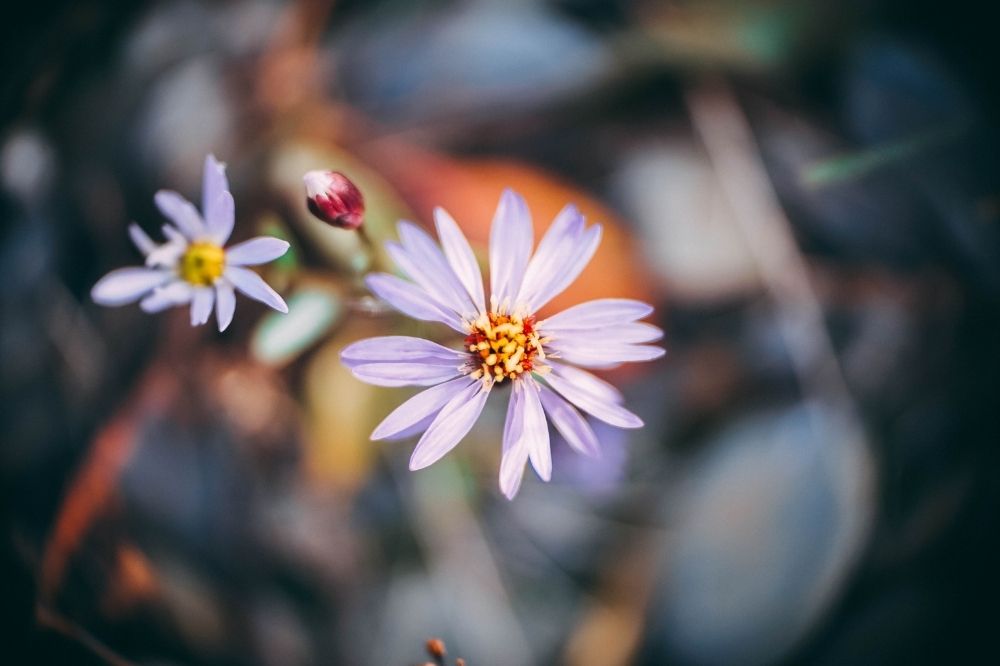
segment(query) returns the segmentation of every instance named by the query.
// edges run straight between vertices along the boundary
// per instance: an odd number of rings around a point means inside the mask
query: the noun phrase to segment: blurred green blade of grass
[[[963,120],[949,123],[908,137],[854,153],[845,154],[818,161],[803,168],[800,175],[802,184],[811,188],[818,188],[866,176],[876,170],[912,157],[926,150],[943,145],[960,137],[971,126],[968,121]]]

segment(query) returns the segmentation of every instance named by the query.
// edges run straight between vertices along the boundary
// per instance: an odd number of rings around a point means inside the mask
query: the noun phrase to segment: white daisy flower
[[[527,460],[545,482],[551,477],[548,419],[575,450],[588,455],[598,455],[598,440],[581,411],[616,427],[641,428],[642,421],[623,406],[623,395],[610,384],[581,368],[611,368],[624,362],[647,361],[662,357],[664,349],[647,344],[663,337],[658,327],[638,321],[652,313],[652,306],[630,299],[600,299],[580,304],[539,322],[535,313],[574,281],[591,259],[601,240],[601,225],[585,226],[583,216],[570,204],[559,213],[532,256],[533,228],[527,205],[519,195],[507,189],[502,196],[492,224],[489,253],[490,271],[490,302],[487,308],[482,278],[472,248],[453,219],[442,208],[435,209],[435,223],[441,246],[414,224],[403,221],[398,224],[399,241],[385,244],[389,253],[409,281],[383,272],[367,276],[368,288],[398,310],[417,319],[444,323],[465,337],[463,347],[455,350],[421,338],[392,336],[364,339],[345,348],[340,357],[358,379],[379,386],[431,386],[394,409],[373,431],[372,440],[399,438],[422,433],[410,460],[411,471],[427,467],[449,452],[472,428],[494,387],[512,385],[504,430],[499,485],[506,497],[513,498],[519,489]]]
[[[161,190],[153,197],[157,207],[173,224],[164,224],[162,230],[167,242],[157,245],[136,223],[129,226],[129,234],[134,244],[146,258],[145,267],[130,267],[114,270],[97,282],[90,293],[94,301],[104,306],[120,306],[140,300],[140,306],[145,312],[154,313],[174,306],[190,304],[192,326],[206,324],[214,308],[219,330],[224,331],[232,320],[235,308],[235,289],[283,313],[288,311],[286,303],[259,275],[246,267],[267,263],[285,254],[290,243],[274,237],[259,237],[225,248],[234,226],[235,209],[224,166],[209,154],[204,165],[202,214],[188,201],[176,192]]]

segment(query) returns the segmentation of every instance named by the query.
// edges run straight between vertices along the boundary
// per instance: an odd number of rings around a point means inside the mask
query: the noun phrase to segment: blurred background
[[[0,42],[0,298],[2,302],[0,459],[0,633],[6,664],[416,665],[427,661],[423,641],[436,635],[471,666],[538,664],[915,664],[996,659],[1000,503],[998,418],[1000,249],[995,28],[978,2],[767,0],[522,0],[119,2],[37,0],[8,7]],[[607,373],[648,425],[637,432],[601,428],[602,458],[584,459],[554,440],[554,479],[544,485],[530,471],[515,502],[498,494],[497,475],[505,399],[494,397],[473,433],[445,460],[418,474],[406,471],[412,442],[368,442],[372,427],[409,393],[362,385],[338,364],[338,349],[363,336],[404,332],[452,342],[444,328],[406,322],[366,298],[360,277],[386,257],[367,257],[356,236],[308,217],[300,176],[313,168],[339,169],[355,180],[367,198],[367,232],[381,243],[401,217],[427,225],[435,204],[449,209],[481,251],[500,191],[508,185],[526,195],[539,235],[562,205],[572,201],[607,230],[593,264],[551,310],[589,298],[624,296],[655,302],[668,357]],[[202,160],[209,151],[227,163],[237,207],[236,239],[270,233],[290,240],[292,252],[263,271],[292,308],[285,318],[241,297],[231,329],[190,328],[185,308],[149,317],[136,308],[99,309],[88,290],[109,269],[140,262],[125,233],[130,220],[158,235],[153,192],[168,187],[199,201]]]

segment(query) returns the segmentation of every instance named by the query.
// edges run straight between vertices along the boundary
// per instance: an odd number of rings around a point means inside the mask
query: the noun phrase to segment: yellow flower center
[[[190,244],[181,258],[178,268],[180,277],[191,284],[198,286],[210,286],[222,275],[225,267],[225,253],[223,248],[213,243],[201,241]]]
[[[522,318],[516,315],[491,313],[472,323],[472,331],[465,339],[466,347],[472,356],[474,367],[479,366],[471,374],[474,378],[486,381],[502,382],[504,378],[514,378],[523,373],[530,372],[541,372],[548,369],[537,364],[545,359],[542,342],[534,328],[535,320],[533,316]]]

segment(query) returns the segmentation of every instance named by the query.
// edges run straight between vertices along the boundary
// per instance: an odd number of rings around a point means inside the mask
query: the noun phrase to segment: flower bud
[[[444,642],[439,638],[432,638],[427,640],[425,646],[428,654],[436,659],[440,659],[447,655]]]
[[[338,172],[315,170],[307,173],[303,178],[306,190],[308,208],[315,217],[331,225],[350,230],[356,229],[362,225],[364,217],[364,203],[362,194],[352,181]]]

